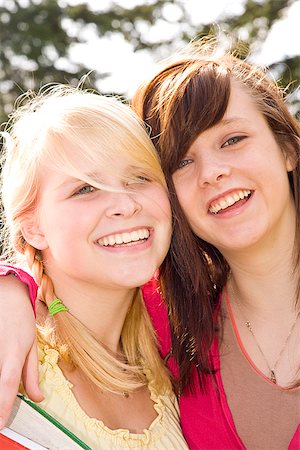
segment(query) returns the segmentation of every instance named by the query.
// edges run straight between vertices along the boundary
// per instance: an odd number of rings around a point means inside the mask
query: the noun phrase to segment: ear
[[[286,163],[286,166],[287,172],[291,172],[292,171],[296,168],[298,159],[296,154],[295,153],[294,149],[292,149],[288,148],[288,149],[284,151],[284,155]]]
[[[21,227],[21,231],[24,238],[30,245],[38,250],[44,250],[48,248],[48,243],[35,218],[27,218],[22,222]]]
[[[286,155],[286,164],[287,172],[290,172],[294,170],[296,166],[296,163],[295,158],[294,158],[290,155]]]

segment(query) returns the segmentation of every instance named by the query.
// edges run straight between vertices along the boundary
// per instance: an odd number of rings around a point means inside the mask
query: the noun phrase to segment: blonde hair
[[[35,214],[37,208],[39,192],[39,182],[44,166],[65,172],[95,186],[107,189],[113,189],[96,182],[92,174],[84,174],[73,164],[66,146],[74,146],[82,159],[93,163],[92,167],[105,167],[105,171],[125,178],[115,161],[124,161],[134,168],[133,173],[126,174],[126,180],[136,176],[149,178],[157,181],[166,188],[165,182],[158,157],[142,122],[129,107],[117,99],[62,85],[42,90],[38,95],[27,95],[27,103],[18,107],[10,119],[3,134],[5,143],[4,162],[2,173],[2,199],[4,207],[5,225],[4,236],[5,254],[13,263],[28,264],[39,287],[38,298],[48,305],[55,299],[54,286],[43,263],[41,252],[30,245],[22,234],[22,224],[26,217]],[[58,350],[63,358],[82,371],[88,379],[101,389],[117,393],[133,390],[147,383],[148,370],[154,387],[161,393],[170,390],[169,377],[157,350],[155,333],[138,289],[127,314],[121,335],[121,340],[125,361],[110,353],[92,334],[82,323],[68,312],[62,312],[50,318],[39,327],[39,337]]]

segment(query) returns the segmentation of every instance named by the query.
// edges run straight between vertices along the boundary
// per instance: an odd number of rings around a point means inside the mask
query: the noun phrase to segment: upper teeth
[[[235,191],[235,192],[223,197],[217,201],[212,203],[209,208],[209,211],[212,213],[217,214],[220,210],[225,209],[230,206],[231,206],[236,203],[236,202],[249,196],[251,192],[250,190],[238,190],[240,191]]]
[[[135,230],[131,232],[127,232],[114,234],[106,236],[98,240],[98,244],[105,246],[112,246],[116,244],[121,244],[126,243],[135,242],[141,239],[145,239],[149,237],[150,233],[148,229],[144,228],[136,230]]]

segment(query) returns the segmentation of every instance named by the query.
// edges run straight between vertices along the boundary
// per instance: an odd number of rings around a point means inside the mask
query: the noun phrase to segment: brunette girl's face
[[[288,180],[287,172],[293,169],[292,164],[277,143],[265,119],[258,109],[254,101],[243,86],[233,80],[230,99],[225,115],[219,123],[200,134],[190,147],[173,176],[178,198],[195,234],[216,247],[226,256],[231,252],[243,250],[265,243],[272,243],[274,239],[293,235],[293,225],[295,221],[295,208]]]

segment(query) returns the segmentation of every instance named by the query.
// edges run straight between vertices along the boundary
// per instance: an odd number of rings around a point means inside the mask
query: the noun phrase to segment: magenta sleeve
[[[9,274],[12,274],[16,276],[21,282],[26,284],[28,288],[30,298],[34,312],[35,313],[36,300],[37,294],[37,286],[33,278],[29,273],[22,269],[14,266],[2,263],[0,263],[0,276],[5,276]]]

